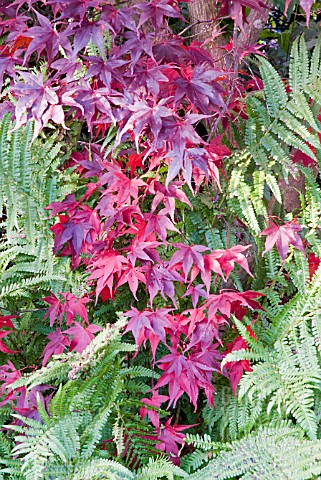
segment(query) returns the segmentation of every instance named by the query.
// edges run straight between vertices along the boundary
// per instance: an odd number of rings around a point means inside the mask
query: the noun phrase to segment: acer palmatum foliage
[[[200,45],[172,32],[169,26],[170,19],[185,22],[178,3],[172,0],[141,2],[131,6],[99,0],[45,1],[17,1],[0,4],[0,27],[4,40],[0,48],[0,83],[4,90],[1,114],[12,113],[16,129],[34,120],[34,139],[49,123],[69,132],[77,123],[90,133],[90,145],[72,153],[66,167],[72,167],[79,176],[79,189],[47,207],[55,221],[51,229],[54,236],[54,254],[71,257],[72,269],[78,269],[86,278],[84,292],[77,297],[72,292],[51,293],[42,299],[50,306],[43,319],[49,318],[50,333],[41,357],[45,366],[52,356],[67,351],[83,352],[102,326],[89,321],[88,310],[95,311],[95,304],[111,301],[126,289],[131,293],[132,307],[126,306],[127,326],[124,332],[133,334],[137,349],[150,348],[150,363],[160,376],[150,390],[150,397],[142,400],[146,405],[159,408],[164,402],[169,409],[186,393],[196,410],[201,391],[213,405],[215,390],[212,374],[230,377],[234,393],[244,370],[251,370],[248,362],[230,362],[221,373],[220,359],[227,352],[247,347],[237,336],[224,350],[222,334],[229,326],[232,313],[241,320],[248,310],[263,310],[256,300],[261,293],[217,288],[217,281],[228,280],[236,265],[252,276],[246,257],[252,246],[244,243],[224,249],[211,249],[204,245],[191,244],[180,230],[180,205],[191,208],[186,185],[194,195],[206,185],[212,185],[217,192],[221,192],[222,159],[231,153],[215,130],[218,120],[229,116],[228,108],[240,108],[235,90],[237,73],[220,69],[209,51]],[[10,386],[21,374],[10,361],[1,370],[2,380],[9,390],[4,402],[15,402],[15,411],[36,418],[36,395],[50,387],[44,385],[39,391],[11,390]],[[300,226],[293,221],[279,227],[273,223],[261,233],[267,236],[266,253],[276,244],[283,261],[291,244],[302,251],[303,246],[298,233]],[[141,417],[147,414],[159,436],[158,449],[176,456],[186,427],[171,425],[171,418],[161,427],[158,412],[141,407]],[[231,17],[240,29],[244,28],[247,8],[264,11],[265,1],[236,0],[219,2],[218,17]],[[250,44],[241,51],[231,41],[224,49],[236,57],[236,68],[240,59],[258,49]],[[2,316],[1,339],[14,332],[13,316]],[[201,122],[214,134],[208,139],[196,128]],[[16,353],[0,340],[0,351],[9,354]],[[300,1],[308,16],[312,2]],[[111,133],[109,145],[104,144],[104,136]],[[45,407],[51,398],[40,396]],[[145,303],[144,308],[137,307],[142,298]],[[161,387],[167,394],[157,394]]]
[[[269,227],[262,231],[260,235],[266,236],[265,249],[262,255],[269,251],[270,251],[275,244],[282,259],[284,261],[288,253],[289,247],[291,244],[297,249],[304,253],[305,251],[301,238],[298,233],[302,228],[299,224],[296,219],[295,220],[287,222],[280,226],[271,221]]]

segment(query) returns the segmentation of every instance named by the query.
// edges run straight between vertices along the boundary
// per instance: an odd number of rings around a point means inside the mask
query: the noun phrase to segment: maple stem
[[[173,423],[177,424],[179,423],[180,413],[181,407],[180,403],[177,408],[177,409],[175,417],[175,422]]]

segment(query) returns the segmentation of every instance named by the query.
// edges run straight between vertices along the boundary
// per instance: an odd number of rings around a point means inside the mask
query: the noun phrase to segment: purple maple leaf
[[[7,75],[13,78],[17,77],[16,76],[16,69],[15,67],[22,64],[22,61],[18,56],[16,52],[12,54],[2,52],[1,54],[0,52],[0,91],[2,88],[4,75]]]
[[[183,279],[178,273],[174,271],[169,269],[162,265],[158,265],[154,266],[150,264],[146,269],[146,286],[150,296],[151,305],[154,298],[159,291],[161,295],[166,301],[166,295],[170,298],[176,307],[175,293],[175,289],[173,283],[175,281],[183,281]]]
[[[173,329],[173,325],[168,316],[168,315],[171,310],[162,308],[155,311],[145,310],[141,312],[135,308],[133,306],[131,311],[127,311],[124,315],[130,319],[124,333],[131,331],[134,336],[136,345],[137,345],[139,349],[142,344],[146,345],[146,341],[149,340],[152,348],[153,359],[155,359],[156,351],[158,345],[160,341],[166,345],[166,337],[167,329]]]
[[[54,26],[53,22],[38,12],[36,13],[39,24],[29,28],[26,32],[22,32],[24,37],[32,39],[25,53],[24,64],[28,61],[33,52],[37,52],[39,61],[40,54],[45,50],[48,62],[51,63],[58,52],[60,46],[66,51],[71,50],[71,46],[67,36],[69,32],[65,31],[59,32]]]
[[[217,78],[222,76],[222,72],[214,70],[204,64],[195,66],[192,70],[186,68],[186,71],[182,70],[183,75],[174,81],[177,87],[175,95],[175,103],[182,100],[182,98],[186,97],[190,100],[191,104],[204,114],[210,114],[219,109],[217,108],[226,108],[222,98],[224,91],[221,85],[217,82]]]
[[[138,63],[135,68],[134,75],[130,75],[133,77],[133,81],[129,87],[129,90],[134,91],[145,85],[147,92],[152,94],[155,98],[158,96],[160,89],[160,82],[169,82],[168,78],[162,71],[169,68],[157,64],[154,60],[148,59],[144,62]]]
[[[110,26],[108,22],[102,20],[94,21],[90,21],[84,18],[80,25],[75,28],[74,43],[74,48],[77,53],[89,44],[90,39],[97,46],[102,57],[102,58],[106,59],[106,50],[104,36],[105,31],[108,30],[114,34],[113,28]]]
[[[138,3],[135,8],[142,11],[138,26],[139,29],[146,21],[151,20],[153,26],[156,32],[158,31],[163,22],[165,17],[179,18],[181,20],[186,21],[180,12],[180,10],[172,6],[170,0],[152,0],[148,3]]]
[[[41,129],[44,126],[42,117],[46,109],[51,105],[55,105],[59,103],[59,100],[56,92],[56,88],[51,88],[49,79],[44,82],[42,74],[40,72],[37,76],[31,73],[24,72],[20,72],[20,76],[25,82],[19,82],[14,86],[12,88],[12,92],[19,97],[15,109],[16,121],[15,130],[28,121],[34,118]]]
[[[46,5],[51,5],[55,14],[60,13],[59,19],[65,19],[63,18],[72,19],[77,19],[82,20],[90,7],[95,8],[99,7],[101,0],[46,0]]]
[[[121,47],[119,52],[119,56],[125,55],[129,53],[131,54],[132,70],[141,56],[143,54],[147,54],[150,58],[154,58],[152,49],[154,34],[142,32],[137,30],[138,31],[133,31],[125,32],[123,36],[128,39]]]
[[[128,253],[127,257],[134,266],[137,260],[137,259],[141,261],[155,262],[160,263],[160,257],[158,252],[156,249],[161,243],[156,241],[148,242],[142,242],[134,240],[131,246],[130,252]]]
[[[106,61],[98,57],[93,56],[85,57],[90,63],[90,65],[85,79],[90,79],[94,77],[98,77],[103,83],[105,87],[111,91],[111,83],[115,78],[120,84],[124,84],[123,73],[118,69],[129,62],[127,61],[110,57]]]
[[[129,105],[127,108],[133,113],[130,115],[128,120],[117,136],[117,142],[120,143],[125,133],[129,131],[133,131],[135,135],[135,139],[137,150],[139,142],[140,136],[145,128],[148,126],[153,134],[155,143],[157,143],[159,133],[162,127],[163,122],[163,118],[172,116],[172,110],[165,106],[168,100],[167,98],[166,98],[159,101],[159,103],[153,102],[148,102],[144,99],[136,101],[134,105]]]

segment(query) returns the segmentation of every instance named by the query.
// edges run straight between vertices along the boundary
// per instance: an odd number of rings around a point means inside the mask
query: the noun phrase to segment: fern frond
[[[210,461],[207,467],[199,470],[194,474],[190,475],[190,480],[223,480],[236,477],[242,479],[273,480],[283,480],[287,478],[294,480],[308,480],[321,473],[320,441],[314,442],[304,438],[300,430],[281,425],[277,427],[263,427],[256,432],[232,443],[222,444],[220,453],[218,453],[215,459]]]

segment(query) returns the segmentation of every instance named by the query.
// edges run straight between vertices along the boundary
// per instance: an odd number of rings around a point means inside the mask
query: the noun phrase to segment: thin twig
[[[198,20],[189,25],[182,30],[178,35],[179,36],[183,35],[185,32],[197,25],[205,23],[211,23],[215,21],[215,20],[213,17],[212,19],[206,20]]]

